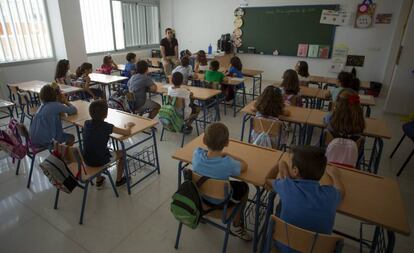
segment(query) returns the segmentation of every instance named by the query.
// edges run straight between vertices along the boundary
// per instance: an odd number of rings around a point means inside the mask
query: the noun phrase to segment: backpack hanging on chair
[[[336,138],[331,141],[327,147],[326,152],[327,162],[332,163],[349,167],[355,168],[357,164],[358,160],[358,147],[356,142],[350,139],[342,138]]]
[[[176,102],[176,97],[172,97],[172,101],[170,102],[169,96],[165,96],[164,98],[165,104],[161,106],[160,110],[158,114],[159,115],[159,119],[164,128],[172,132],[181,132],[183,128],[184,124],[184,121],[182,117],[177,113],[175,108]]]
[[[274,123],[272,120],[270,127],[265,131],[262,121],[263,120],[259,120],[262,131],[258,135],[254,137],[253,144],[259,146],[265,147],[268,148],[272,148],[272,142],[270,134],[269,134],[274,124]]]
[[[27,130],[25,126],[21,124],[15,119],[11,119],[6,129],[0,131],[0,148],[10,155],[13,159],[13,163],[15,159],[20,160],[24,158],[28,152],[29,143],[24,144],[21,134],[24,130],[26,132],[26,136],[28,136]],[[26,142],[31,142],[28,138]]]

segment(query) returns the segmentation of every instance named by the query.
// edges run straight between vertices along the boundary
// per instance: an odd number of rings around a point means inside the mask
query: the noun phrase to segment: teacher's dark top
[[[175,47],[178,46],[178,41],[174,38],[170,39],[172,40],[170,42],[167,38],[163,38],[160,43],[160,46],[164,46],[165,50],[165,56],[175,56]]]

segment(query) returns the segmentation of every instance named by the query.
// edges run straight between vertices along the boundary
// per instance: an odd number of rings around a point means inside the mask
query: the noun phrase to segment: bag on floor
[[[200,195],[198,189],[209,177],[202,177],[198,180],[196,184],[192,181],[190,177],[181,184],[176,192],[172,197],[172,201],[170,207],[171,212],[178,221],[191,228],[194,229],[197,227],[202,216],[204,214],[202,206],[202,200]]]
[[[165,104],[161,106],[159,113],[158,112],[159,120],[164,128],[172,132],[181,132],[182,130],[184,125],[184,121],[182,117],[176,112],[175,106],[176,102],[176,98],[174,96],[172,99],[171,104],[167,96],[166,100],[165,98],[166,103]]]
[[[327,163],[333,163],[350,167],[355,168],[357,164],[358,158],[358,147],[356,142],[350,139],[340,138],[334,138],[329,144],[326,150]]]
[[[75,179],[80,176],[80,170],[76,177],[72,173],[68,167],[66,163],[62,158],[62,155],[55,150],[39,165],[44,174],[48,177],[49,181],[58,189],[62,191],[67,193],[71,193],[76,186],[78,186],[77,179]],[[64,152],[67,152],[67,148]]]
[[[24,158],[28,152],[28,144],[23,144],[23,139],[21,135],[22,131],[26,131],[26,136],[28,136],[26,127],[22,124],[18,123],[17,119],[11,119],[6,129],[0,131],[0,148],[10,155],[13,159],[13,163],[15,159],[19,160]]]

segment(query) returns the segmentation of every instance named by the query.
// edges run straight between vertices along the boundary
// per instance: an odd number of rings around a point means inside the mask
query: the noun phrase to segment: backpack
[[[350,167],[354,168],[357,164],[358,158],[358,147],[355,141],[350,139],[342,138],[334,138],[328,145],[326,151],[327,163],[333,163]]]
[[[39,166],[45,175],[54,186],[61,191],[68,193],[71,193],[76,186],[78,186],[77,178],[81,177],[80,176],[80,169],[76,177],[74,176],[68,167],[66,163],[62,158],[62,155],[55,149]],[[68,148],[67,148],[62,152],[68,152]]]
[[[119,92],[117,92],[110,96],[108,100],[108,107],[114,109],[127,112],[130,112],[130,107],[127,100],[126,96]]]
[[[18,123],[17,119],[11,119],[6,129],[0,131],[0,148],[10,155],[13,159],[13,163],[15,159],[20,160],[24,158],[28,152],[28,149],[30,140],[28,138],[26,144],[23,143],[23,139],[21,133],[25,132],[27,137],[28,136],[26,127],[22,124]]]
[[[252,135],[254,139],[253,140],[253,144],[259,146],[265,147],[267,148],[271,148],[273,147],[271,137],[269,134],[274,124],[274,121],[272,121],[270,126],[267,131],[264,131],[262,120],[259,120],[262,131],[257,135],[255,136],[254,132]]]
[[[173,97],[171,103],[170,102],[167,96],[165,100],[166,101],[168,101],[163,105],[162,105],[158,114],[159,116],[159,120],[165,129],[166,129],[172,132],[181,132],[182,130],[184,125],[184,121],[182,117],[177,113],[175,107],[176,101],[176,97]]]

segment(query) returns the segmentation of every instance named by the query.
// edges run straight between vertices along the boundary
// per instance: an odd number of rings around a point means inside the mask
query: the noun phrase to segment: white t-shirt
[[[186,85],[187,85],[189,77],[192,77],[193,75],[193,73],[192,66],[190,65],[186,67],[184,67],[180,65],[181,66],[177,66],[172,72],[173,75],[176,72],[180,72],[183,76],[183,84]]]
[[[190,97],[191,93],[188,89],[180,87],[181,88],[168,87],[168,96],[172,97],[176,97],[183,98],[185,103],[184,112],[184,119],[187,119],[191,114],[192,110],[190,107],[190,101],[191,103]]]
[[[299,81],[301,85],[303,85],[310,81],[310,78],[309,77],[305,77],[300,75],[298,75]]]

